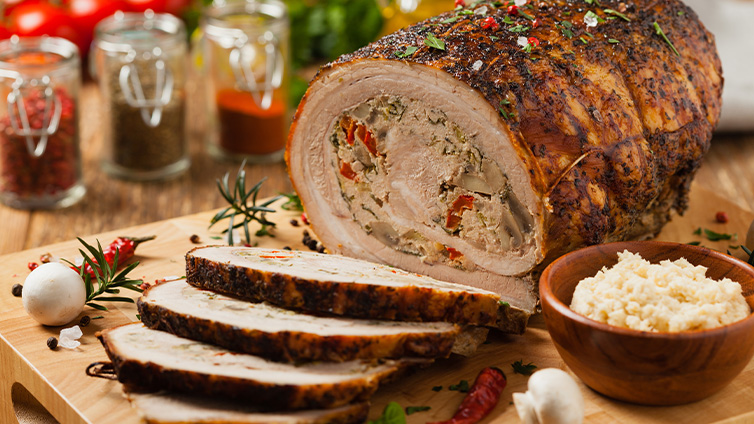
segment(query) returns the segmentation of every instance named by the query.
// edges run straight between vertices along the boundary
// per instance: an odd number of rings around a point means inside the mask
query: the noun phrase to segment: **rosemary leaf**
[[[251,239],[251,232],[248,225],[254,220],[262,225],[262,229],[256,232],[256,236],[273,236],[266,227],[275,228],[275,223],[266,219],[266,213],[275,213],[275,209],[269,207],[272,203],[284,197],[289,197],[289,202],[293,199],[286,195],[278,195],[257,206],[257,199],[260,189],[266,178],[259,181],[250,189],[246,190],[246,175],[244,161],[237,172],[234,187],[230,187],[230,174],[226,173],[222,178],[217,180],[217,185],[221,195],[230,205],[216,214],[210,221],[210,228],[218,222],[228,220],[228,227],[222,233],[231,235],[234,229],[243,228],[247,244]],[[235,244],[232,236],[227,239],[230,245]]]
[[[680,57],[680,54],[673,44],[669,39],[662,29],[659,24],[655,21],[653,24],[653,26],[657,35],[661,36],[670,47],[676,55]]]

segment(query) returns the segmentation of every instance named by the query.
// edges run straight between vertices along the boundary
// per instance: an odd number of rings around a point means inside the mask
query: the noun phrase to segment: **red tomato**
[[[0,26],[0,40],[4,40],[11,37],[12,34],[6,27],[2,26]]]
[[[137,12],[143,12],[148,9],[150,9],[157,13],[170,13],[180,17],[186,9],[191,6],[192,0],[125,0],[131,6],[131,10]]]
[[[95,26],[98,22],[120,10],[126,11],[130,10],[126,2],[122,0],[67,0],[67,6],[68,14],[76,25],[83,42],[84,46],[89,46],[92,40]],[[86,53],[82,49],[82,54]]]
[[[3,6],[4,16],[9,16],[14,9],[18,6],[23,3],[28,4],[38,4],[42,2],[42,0],[2,0],[4,4]]]
[[[8,19],[8,27],[11,33],[21,36],[36,36],[47,35],[65,38],[71,41],[81,49],[85,47],[83,38],[77,30],[76,26],[71,17],[68,16],[64,10],[50,4],[42,3],[25,3],[16,7]]]

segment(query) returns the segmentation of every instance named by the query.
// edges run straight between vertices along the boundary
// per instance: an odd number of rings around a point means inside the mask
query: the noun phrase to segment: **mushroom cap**
[[[86,291],[84,282],[80,275],[69,267],[60,263],[50,262],[39,266],[28,275],[24,283],[22,294],[22,299],[25,310],[31,317],[43,325],[56,326],[67,324],[78,316],[83,309],[86,301]]]

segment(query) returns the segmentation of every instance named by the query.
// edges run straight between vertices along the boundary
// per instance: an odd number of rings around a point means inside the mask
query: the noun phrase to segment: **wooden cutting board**
[[[27,262],[39,260],[40,255],[49,252],[58,257],[75,258],[79,247],[78,241],[70,241],[0,257],[0,423],[14,423],[17,419],[22,423],[51,422],[53,416],[61,423],[135,424],[141,422],[122,395],[119,383],[85,376],[84,370],[91,362],[108,360],[94,334],[97,330],[136,321],[136,307],[130,304],[111,304],[111,311],[102,313],[87,307],[83,313],[92,316],[104,315],[83,329],[82,345],[74,350],[60,348],[53,352],[46,347],[46,338],[59,335],[60,328],[42,327],[26,315],[20,298],[11,296],[11,285],[22,282],[28,274]],[[512,401],[512,393],[526,391],[527,377],[514,373],[510,364],[518,360],[540,367],[565,367],[550,340],[540,316],[532,318],[529,330],[522,336],[495,335],[471,358],[453,357],[439,361],[429,368],[381,388],[374,398],[370,418],[377,417],[388,402],[397,401],[403,406],[430,406],[431,410],[408,416],[409,423],[443,420],[451,417],[464,395],[447,387],[462,380],[472,383],[478,372],[486,366],[497,366],[506,372],[509,381],[500,402],[484,423],[519,423]],[[669,422],[675,423],[754,422],[754,360],[726,389],[710,398],[690,405],[662,408],[630,405],[605,398],[581,385],[586,402],[586,423],[626,423]],[[143,236],[155,234],[157,239],[137,247],[137,259],[142,262],[133,275],[151,281],[166,277],[184,275],[184,254],[196,245],[190,241],[191,234],[198,234],[202,244],[220,244],[214,238],[222,228],[207,229],[211,213],[204,213],[87,237],[89,243],[98,239],[104,246],[118,236]],[[692,190],[690,208],[684,217],[676,217],[665,229],[658,239],[682,242],[702,240],[692,232],[699,227],[740,235],[739,239],[729,242],[702,242],[706,246],[725,251],[729,245],[741,245],[754,214],[696,186]],[[299,214],[282,211],[268,216],[278,223],[274,238],[259,238],[259,246],[306,249],[301,242],[304,225],[295,227],[289,222]],[[726,211],[731,220],[726,225],[714,221],[716,211]],[[443,390],[435,393],[433,386],[443,386]],[[731,252],[742,255],[739,249]]]

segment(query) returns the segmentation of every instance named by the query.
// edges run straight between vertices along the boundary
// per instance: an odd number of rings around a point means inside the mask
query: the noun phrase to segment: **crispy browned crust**
[[[436,358],[447,357],[450,353],[460,328],[452,332],[438,333],[384,335],[376,336],[324,336],[302,332],[277,332],[273,333],[251,330],[175,312],[158,305],[143,301],[141,297],[137,303],[142,322],[148,327],[169,332],[182,337],[220,346],[230,350],[252,354],[273,360],[286,362],[327,361],[341,362],[356,359],[368,359],[414,357]]]
[[[456,21],[446,22],[457,13],[450,12],[406,28],[385,37],[322,68],[318,77],[336,67],[364,60],[398,60],[443,70],[481,94],[495,110],[505,101],[511,102],[507,112],[512,118],[500,118],[509,129],[510,138],[532,179],[532,185],[548,209],[542,223],[544,232],[543,254],[550,259],[585,245],[653,235],[669,220],[673,211],[683,212],[686,208],[690,183],[707,150],[721,110],[722,69],[713,38],[692,10],[677,0],[604,0],[591,6],[583,2],[557,0],[529,3],[534,9],[522,9],[541,20],[541,25],[526,32],[526,37],[535,36],[542,44],[526,54],[516,40],[522,34],[510,32],[503,22],[506,8],[489,8],[488,15],[460,15]],[[592,37],[585,32],[584,15],[591,10],[606,20],[590,30]],[[429,33],[445,42],[445,50],[427,47],[423,42]],[[557,25],[564,20],[573,23],[574,37],[568,40]],[[680,52],[678,57],[654,28],[655,21]],[[501,25],[499,30],[481,28],[481,22],[490,15]],[[630,22],[605,14],[604,9],[622,10]],[[410,46],[419,48],[417,52],[403,59],[394,55]],[[513,16],[516,24],[531,26],[531,21]],[[479,72],[471,69],[476,60],[483,64]],[[308,93],[300,104],[297,115],[303,110]],[[290,134],[296,131],[296,116]]]
[[[393,373],[389,372],[376,378],[364,379],[334,384],[322,384],[306,386],[279,385],[257,382],[236,378],[167,368],[150,362],[121,356],[115,347],[106,340],[107,329],[96,334],[112,363],[120,382],[126,386],[149,390],[170,390],[178,392],[204,395],[242,401],[266,410],[313,409],[326,409],[368,400],[377,389],[380,381],[389,378]]]
[[[520,334],[524,332],[529,315],[519,310],[506,305],[501,306],[495,297],[463,292],[450,292],[412,286],[396,287],[304,279],[280,273],[271,273],[225,263],[220,263],[197,257],[192,254],[196,248],[186,254],[186,281],[194,286],[219,292],[255,302],[266,301],[285,308],[359,318],[425,322],[438,321],[495,327],[505,332]]]

